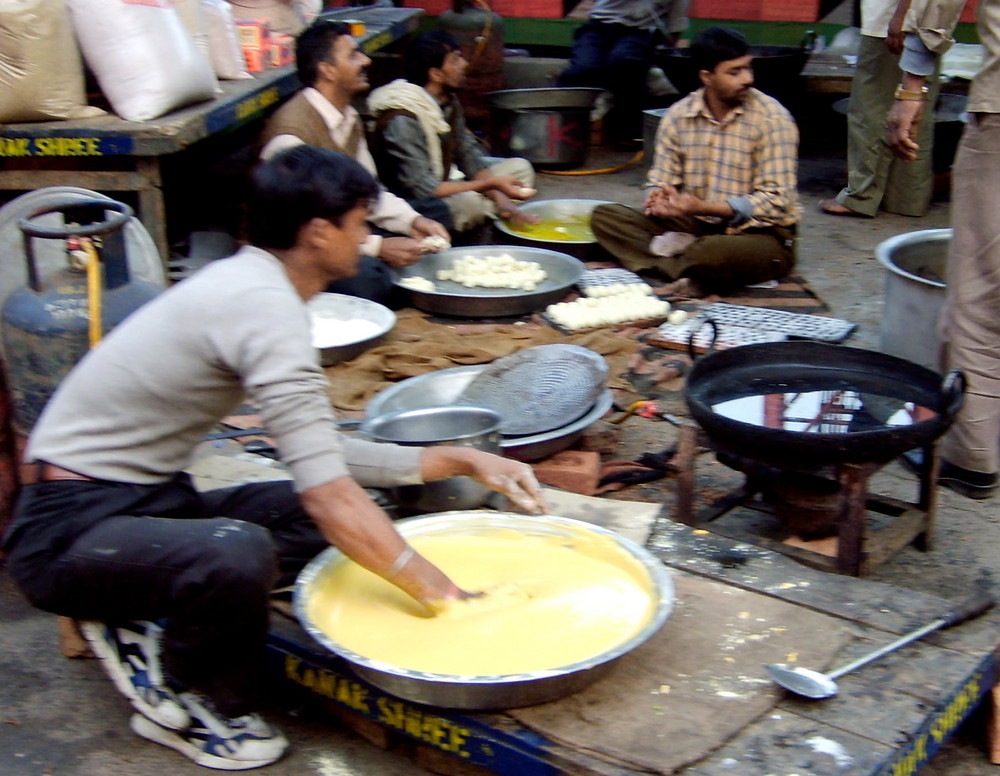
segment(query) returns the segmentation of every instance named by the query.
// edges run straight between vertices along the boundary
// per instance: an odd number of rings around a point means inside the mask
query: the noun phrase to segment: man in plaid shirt
[[[700,33],[690,47],[703,87],[674,104],[665,114],[657,130],[655,158],[646,182],[647,195],[642,210],[618,204],[597,206],[591,220],[597,242],[631,271],[654,271],[673,281],[673,292],[689,296],[722,293],[787,275],[795,263],[795,233],[799,210],[796,197],[798,130],[791,115],[778,101],[753,88],[752,61],[746,39],[736,30],[716,26]]]

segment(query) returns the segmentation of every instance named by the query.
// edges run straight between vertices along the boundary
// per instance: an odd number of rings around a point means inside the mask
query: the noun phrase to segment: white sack
[[[186,105],[214,98],[217,83],[209,63],[199,52],[171,0],[65,0],[71,12],[74,28],[86,61],[93,71],[104,94],[117,114],[130,121],[147,121]]]
[[[0,0],[0,123],[88,118],[105,114],[101,109],[87,105],[82,62],[63,0]]]
[[[206,23],[210,53],[215,75],[220,79],[233,80],[248,79],[253,77],[247,70],[236,26],[229,3],[224,0],[201,0],[201,5]]]

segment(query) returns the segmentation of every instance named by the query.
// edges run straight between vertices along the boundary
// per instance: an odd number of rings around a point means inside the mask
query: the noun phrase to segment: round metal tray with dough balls
[[[398,270],[395,282],[409,297],[413,306],[430,313],[471,318],[500,317],[522,315],[539,310],[563,298],[582,276],[584,266],[580,261],[564,253],[545,249],[513,246],[493,245],[453,248],[424,256],[418,263]],[[546,274],[546,278],[530,291],[501,288],[467,287],[452,281],[438,280],[438,270],[451,270],[455,260],[469,255],[478,259],[505,254],[516,260],[537,263]],[[407,278],[421,278],[434,283],[435,291],[417,291],[400,283]]]

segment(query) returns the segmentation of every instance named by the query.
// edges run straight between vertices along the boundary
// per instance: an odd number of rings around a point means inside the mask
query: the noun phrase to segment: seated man
[[[369,88],[365,70],[371,61],[358,47],[344,22],[317,22],[302,32],[295,43],[298,76],[304,87],[269,118],[263,131],[261,158],[268,159],[279,151],[300,144],[307,144],[345,153],[360,162],[372,175],[376,174],[375,164],[367,147],[361,118],[351,103],[354,98]],[[441,249],[441,243],[429,246],[423,240],[434,235],[445,244],[451,243],[448,231],[436,218],[447,217],[447,209],[432,201],[424,203],[430,210],[421,210],[383,189],[373,202],[369,220],[381,233],[370,236],[362,248],[362,266],[356,277],[339,281],[326,290],[367,298],[381,303],[390,302],[393,289],[392,277],[388,267],[399,268],[415,263],[426,253]]]
[[[232,257],[216,261],[138,309],[83,358],[52,396],[30,437],[25,455],[27,475],[4,544],[8,572],[35,606],[85,621],[82,629],[116,685],[136,710],[129,725],[137,735],[178,751],[203,766],[226,770],[254,769],[280,759],[287,739],[256,714],[272,587],[289,585],[305,564],[330,544],[436,612],[437,602],[468,597],[442,571],[410,547],[362,487],[388,487],[467,475],[506,493],[527,512],[543,508],[530,466],[468,447],[403,447],[340,437],[326,392],[327,381],[312,343],[306,301],[332,282],[356,272],[370,204],[378,194],[377,182],[356,162],[332,151],[304,146],[279,154],[255,170],[249,204],[250,243]],[[204,435],[247,396],[259,409],[293,479],[198,492],[184,470]]]
[[[654,51],[658,44],[675,45],[680,33],[689,27],[687,16],[689,0],[596,0],[587,15],[587,21],[575,31],[569,67],[557,79],[560,87],[594,87],[609,90],[615,103],[604,120],[608,140],[614,147],[636,149],[642,136],[642,112],[647,93],[647,75],[653,61]]]
[[[798,220],[796,177],[798,130],[788,111],[774,99],[754,89],[751,59],[746,39],[736,31],[715,26],[702,32],[690,47],[703,87],[671,106],[657,129],[655,158],[647,179],[644,212],[621,205],[600,205],[593,211],[592,226],[597,242],[632,271],[654,270],[673,281],[675,293],[692,296],[728,292],[743,286],[786,276],[794,264],[795,226]]]
[[[403,71],[405,76],[373,91],[367,104],[376,121],[372,147],[381,179],[390,190],[410,201],[431,197],[442,199],[450,212],[452,229],[462,233],[498,215],[504,219],[521,216],[513,201],[533,196],[534,171],[528,160],[517,158],[504,159],[490,167],[479,143],[467,128],[461,105],[454,92],[463,86],[468,64],[453,37],[446,32],[435,31],[417,37],[405,52]],[[454,179],[453,170],[459,171],[465,179]]]

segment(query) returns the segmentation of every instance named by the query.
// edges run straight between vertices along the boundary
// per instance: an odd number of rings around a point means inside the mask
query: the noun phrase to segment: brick
[[[600,466],[600,454],[594,451],[568,450],[556,454],[545,460],[531,464],[540,483],[583,495],[593,495],[596,491],[598,483]]]

